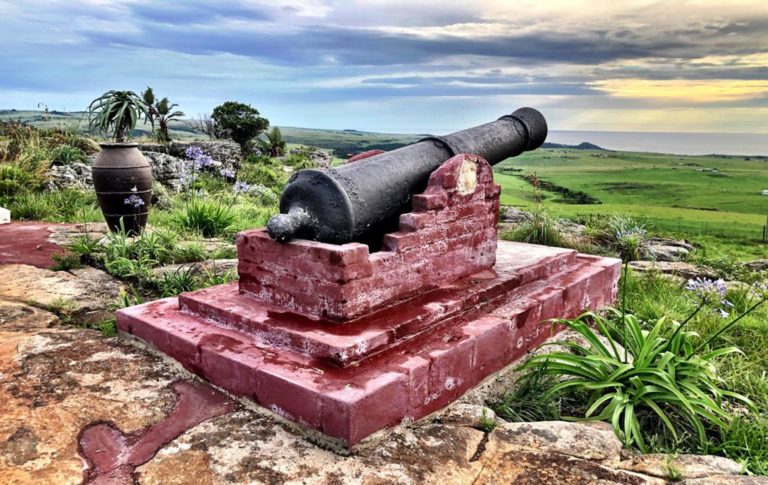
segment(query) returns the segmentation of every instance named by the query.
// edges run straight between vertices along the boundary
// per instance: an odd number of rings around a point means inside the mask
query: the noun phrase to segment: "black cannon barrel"
[[[382,225],[408,210],[412,194],[423,191],[430,174],[449,158],[460,153],[479,155],[493,165],[508,158],[539,147],[547,137],[547,124],[542,114],[533,108],[522,108],[495,121],[441,137],[428,137],[414,144],[335,168],[302,170],[293,175],[284,189],[280,201],[280,214],[273,216],[266,227],[272,239],[284,242],[296,237],[338,244],[366,239]]]

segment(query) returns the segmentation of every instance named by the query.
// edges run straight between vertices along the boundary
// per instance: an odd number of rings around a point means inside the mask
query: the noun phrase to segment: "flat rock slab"
[[[0,302],[0,443],[0,473],[3,483],[218,484],[254,483],[361,484],[417,483],[421,484],[524,483],[668,483],[658,473],[657,463],[669,462],[670,456],[649,455],[646,460],[626,455],[608,425],[555,422],[502,424],[488,434],[473,428],[482,408],[463,405],[442,415],[396,428],[345,457],[316,445],[268,413],[237,406],[206,385],[195,380],[163,358],[118,338],[104,338],[95,331],[58,326],[55,316],[17,302]],[[708,466],[704,457],[676,459],[686,484],[766,483],[760,478],[733,475],[737,465],[729,460],[716,459]],[[695,471],[691,482],[685,474],[689,463]]]
[[[51,228],[56,224],[31,222],[12,222],[8,224],[0,224],[0,264],[22,264],[35,266],[41,268],[51,268],[56,262],[52,259],[54,255],[60,255],[65,253],[65,249],[56,243],[49,241],[49,237],[52,233]]]
[[[81,323],[95,323],[114,317],[112,307],[118,300],[120,292],[124,287],[120,282],[101,270],[89,267],[74,269],[69,272],[59,271],[58,272],[22,264],[0,265],[0,298],[28,303],[36,306],[55,310],[59,314],[67,316]]]

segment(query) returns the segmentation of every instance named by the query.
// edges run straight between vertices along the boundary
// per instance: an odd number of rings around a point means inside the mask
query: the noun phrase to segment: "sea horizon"
[[[714,154],[740,156],[768,156],[768,134],[741,133],[639,132],[619,131],[551,130],[547,138],[546,142],[570,145],[577,145],[583,142],[588,142],[609,150],[674,154],[679,155],[710,155]]]

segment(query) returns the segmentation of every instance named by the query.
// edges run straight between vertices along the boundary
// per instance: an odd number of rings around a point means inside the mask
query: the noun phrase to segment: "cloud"
[[[273,116],[299,126],[307,116],[347,127],[370,122],[366,108],[401,114],[428,126],[436,101],[460,106],[465,117],[498,116],[492,109],[506,102],[529,102],[549,109],[573,130],[580,112],[614,113],[616,126],[626,124],[632,110],[757,108],[766,106],[765,80],[768,76],[768,13],[760,2],[735,1],[725,10],[719,2],[599,1],[540,2],[531,0],[470,2],[455,0],[417,2],[401,0],[332,1],[314,0],[240,0],[230,1],[194,0],[172,3],[143,0],[30,0],[23,3],[0,0],[0,13],[3,17],[0,89],[0,106],[44,96],[51,107],[57,99],[82,99],[83,104],[103,90],[114,88],[140,89],[149,84],[176,100],[184,100],[186,112],[204,112],[219,100],[236,98],[275,110]]]

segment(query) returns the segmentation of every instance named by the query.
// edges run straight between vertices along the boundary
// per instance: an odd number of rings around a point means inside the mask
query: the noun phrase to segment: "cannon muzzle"
[[[495,121],[441,137],[431,136],[413,144],[339,167],[302,170],[293,175],[284,189],[280,201],[280,214],[272,217],[266,228],[273,239],[284,242],[296,237],[339,244],[355,241],[370,241],[390,227],[392,221],[409,208],[411,195],[423,191],[430,174],[449,158],[462,153],[479,155],[493,165],[506,159],[537,148],[546,140],[547,124],[542,114],[533,108],[522,108]]]

